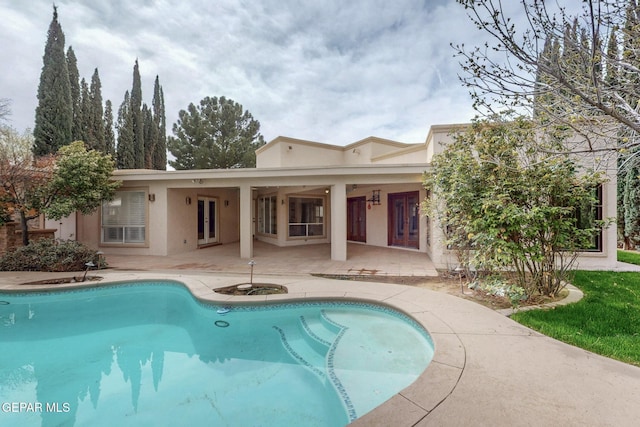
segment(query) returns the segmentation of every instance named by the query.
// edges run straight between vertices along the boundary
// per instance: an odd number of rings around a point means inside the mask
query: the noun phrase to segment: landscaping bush
[[[61,240],[45,239],[31,242],[29,245],[17,248],[8,252],[0,258],[0,271],[45,271],[50,272],[79,271],[86,270],[86,262],[94,262],[97,266],[99,257],[96,251],[91,249],[76,241],[70,240],[65,241]]]

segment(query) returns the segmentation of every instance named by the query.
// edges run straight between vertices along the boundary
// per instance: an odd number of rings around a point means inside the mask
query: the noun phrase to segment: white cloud
[[[207,96],[225,96],[239,102],[261,122],[263,135],[268,140],[281,135],[339,144],[347,144],[371,135],[408,142],[423,141],[431,124],[468,121],[473,115],[470,99],[456,77],[458,66],[449,43],[463,40],[476,42],[478,33],[465,16],[463,8],[452,0],[418,2],[410,0],[392,2],[377,0],[307,2],[303,4],[293,0],[146,2],[119,1],[82,3],[70,0],[57,1],[59,17],[68,45],[72,45],[78,59],[81,76],[89,80],[95,66],[99,69],[104,99],[111,99],[116,112],[126,90],[131,89],[134,60],[139,59],[145,101],[150,104],[155,76],[159,75],[164,91],[169,129],[181,110]],[[32,127],[46,34],[51,18],[51,3],[46,0],[23,2],[0,0],[0,13],[5,23],[0,29],[0,62],[5,65],[0,81],[0,97],[12,98],[13,124],[19,128]]]

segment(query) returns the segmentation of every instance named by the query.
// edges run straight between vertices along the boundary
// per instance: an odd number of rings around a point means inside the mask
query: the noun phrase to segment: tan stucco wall
[[[318,165],[329,166],[341,165],[343,161],[343,147],[338,147],[331,145],[283,137],[279,137],[262,147],[256,151],[256,164],[258,168],[291,167],[318,166]]]
[[[256,168],[276,168],[282,166],[281,157],[282,159],[282,145],[278,144],[274,144],[270,146],[263,146],[263,150],[256,150]]]
[[[399,153],[394,153],[372,158],[372,163],[377,164],[426,164],[428,163],[427,146],[425,145],[420,145],[420,146],[405,150]]]
[[[258,168],[296,167],[303,166],[328,166],[369,164],[381,162],[387,164],[410,164],[423,163],[427,162],[426,151],[426,144],[406,144],[374,137],[369,137],[343,147],[284,137],[278,137],[256,151],[257,163]],[[415,155],[416,149],[421,150],[423,154]]]
[[[233,188],[229,189],[225,188],[193,188],[173,189],[169,188],[167,192],[169,201],[167,234],[168,253],[173,254],[198,249],[197,234],[198,197],[216,198],[218,227],[217,229],[218,243],[230,243],[239,241],[239,226],[238,219],[239,211],[238,190]],[[191,203],[187,205],[187,197]]]
[[[280,137],[257,150],[258,169],[160,172],[154,171],[116,171],[116,178],[125,180],[125,187],[143,188],[155,196],[155,201],[148,203],[147,247],[99,246],[100,232],[99,214],[78,218],[77,229],[78,239],[107,253],[150,255],[174,254],[197,249],[197,196],[215,197],[218,201],[218,239],[222,244],[240,241],[246,253],[250,252],[251,234],[255,234],[258,239],[281,246],[299,245],[331,242],[331,235],[340,236],[342,224],[332,230],[331,217],[331,201],[346,190],[346,197],[364,196],[369,199],[374,189],[379,189],[382,204],[367,209],[367,244],[384,247],[388,245],[388,194],[419,190],[421,201],[427,195],[421,184],[421,172],[426,169],[434,154],[441,152],[446,144],[453,140],[453,132],[465,130],[470,125],[439,125],[431,127],[424,144],[406,144],[370,137],[345,147],[341,147],[284,137]],[[325,197],[326,234],[320,238],[288,238],[288,196],[305,194]],[[427,218],[421,215],[420,222],[419,251],[428,253],[437,268],[455,267],[456,263],[452,253],[443,248],[441,227],[433,218],[430,223],[431,246],[427,246]],[[256,199],[261,194],[277,196],[278,236],[256,234]],[[586,254],[579,260],[583,269],[615,264],[616,235],[615,226],[605,234],[602,253]],[[613,180],[605,186],[604,197],[605,217],[615,217],[616,202],[615,165],[609,172]],[[243,210],[247,214],[244,221],[247,238],[240,239],[240,188],[244,188],[245,200],[251,200],[251,207]],[[338,218],[347,211],[342,204],[347,200],[340,200],[332,206]],[[340,190],[330,193],[324,191],[331,188]],[[192,200],[190,205],[186,203],[187,196]]]
[[[44,224],[44,229],[56,229],[55,235],[55,239],[72,240],[76,239],[77,227],[76,213],[74,213],[58,221],[57,220],[45,219]]]
[[[161,183],[147,182],[137,182],[132,185],[124,185],[120,190],[136,189],[146,191],[147,195],[154,195],[155,201],[149,201],[147,196],[147,212],[146,245],[115,245],[101,244],[101,214],[99,210],[91,215],[78,217],[78,240],[94,248],[98,248],[106,254],[115,253],[126,255],[167,255],[167,236],[165,224],[167,223],[166,209],[167,201],[165,188]]]
[[[301,144],[289,143],[291,144],[283,144],[282,148],[281,167],[298,167],[324,165],[329,166],[342,164],[342,151]]]

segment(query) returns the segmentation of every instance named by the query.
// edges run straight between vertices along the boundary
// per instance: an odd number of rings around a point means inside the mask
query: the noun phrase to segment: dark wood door
[[[398,193],[389,194],[388,199],[388,244],[391,246],[397,246],[415,248],[419,248],[419,191],[414,192]]]
[[[355,197],[347,199],[347,240],[361,242],[366,242],[366,198],[364,197]]]

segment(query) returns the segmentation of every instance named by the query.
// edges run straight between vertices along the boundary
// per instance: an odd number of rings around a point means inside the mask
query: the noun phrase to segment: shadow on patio
[[[254,255],[252,259],[256,262],[254,270],[256,274],[319,274],[342,275],[415,276],[437,276],[437,271],[427,254],[407,250],[376,247],[349,243],[347,251],[348,257],[347,261],[334,261],[330,259],[330,244],[320,244],[291,247],[280,247],[254,240]],[[143,270],[147,271],[170,270],[192,270],[234,273],[245,273],[249,271],[248,260],[240,258],[239,243],[234,243],[205,248],[181,254],[166,256],[138,256],[105,254],[106,260],[111,268],[123,270]]]

